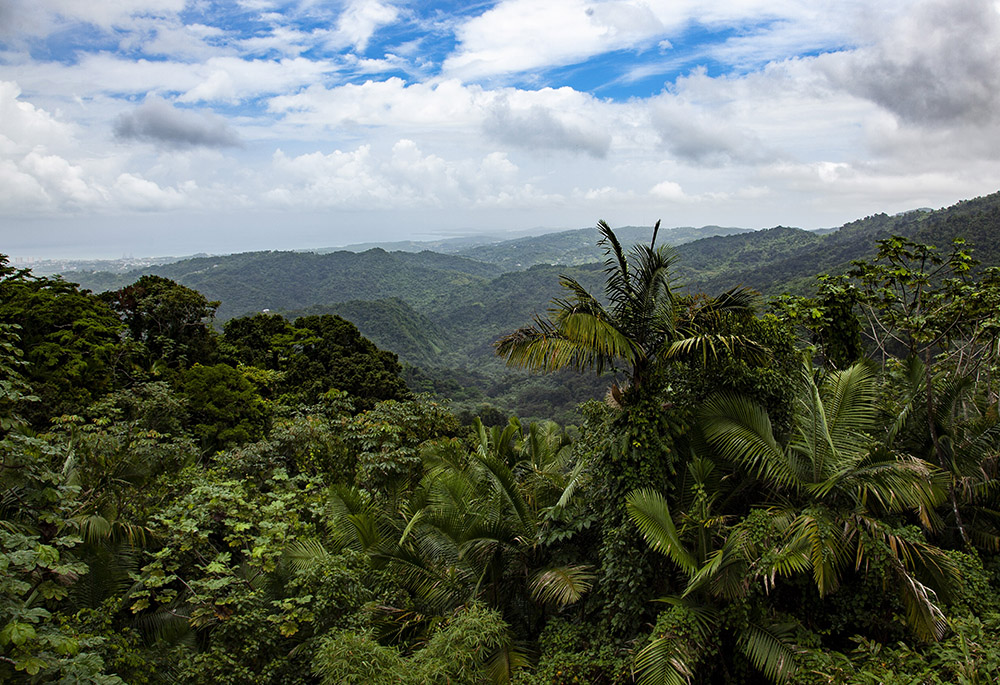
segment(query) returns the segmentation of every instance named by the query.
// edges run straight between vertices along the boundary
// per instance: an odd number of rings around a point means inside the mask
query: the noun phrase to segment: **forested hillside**
[[[1000,676],[1000,318],[1000,269],[977,267],[961,242],[937,248],[899,236],[873,242],[851,271],[770,303],[736,284],[707,294],[674,289],[674,253],[651,242],[626,249],[606,224],[598,232],[606,263],[583,267],[539,267],[490,279],[455,269],[432,269],[471,284],[448,297],[424,291],[426,312],[402,298],[328,304],[433,360],[464,344],[475,353],[492,315],[510,326],[492,331],[499,363],[534,371],[531,381],[566,387],[579,398],[594,379],[608,391],[573,414],[573,425],[521,420],[490,407],[458,413],[435,397],[412,392],[422,382],[444,394],[469,392],[460,368],[450,379],[432,378],[369,341],[352,323],[320,307],[286,317],[257,311],[212,326],[219,301],[159,274],[98,294],[0,262],[0,678],[13,683],[238,683],[276,685],[479,683],[620,685],[666,683],[911,683],[996,682]],[[542,288],[561,295],[536,316],[516,317]],[[765,235],[772,245],[804,250],[797,232],[779,228]],[[415,255],[419,269],[439,258]],[[376,251],[368,265],[395,257]],[[468,324],[465,338],[446,329]]]
[[[524,270],[540,264],[579,265],[597,262],[601,259],[600,249],[596,248],[593,229],[579,229],[467,247],[454,251],[459,255],[499,266],[506,271]],[[659,240],[662,244],[676,246],[714,236],[738,235],[753,232],[747,229],[710,226],[700,228],[686,227],[663,228]],[[649,240],[649,227],[626,226],[617,229],[623,245],[630,247],[635,244]]]
[[[772,242],[763,258],[755,258],[753,248],[741,242],[742,236],[705,240],[681,248],[682,262],[712,264],[711,254],[744,253],[749,262],[742,267],[739,259],[733,259],[731,268],[724,272],[712,273],[710,269],[699,270],[696,265],[689,273],[688,281],[698,288],[713,291],[733,283],[742,283],[768,294],[778,294],[794,283],[800,289],[818,273],[842,273],[848,269],[852,260],[865,258],[871,255],[873,242],[896,234],[944,248],[955,238],[961,238],[976,247],[976,258],[986,265],[1000,265],[1000,250],[996,238],[1000,233],[1000,192],[987,196],[961,202],[951,207],[935,211],[915,211],[893,216],[880,214],[846,224],[837,231],[819,236],[796,235],[787,229],[781,229],[778,233],[787,234],[787,243],[771,235],[777,229],[759,234],[762,246]],[[709,252],[704,259],[701,252],[710,246]]]
[[[492,343],[499,335],[546,311],[552,299],[563,295],[557,277],[565,272],[592,290],[601,280],[603,267],[598,261],[576,266],[525,265],[546,257],[574,261],[599,254],[592,229],[531,237],[468,249],[466,257],[428,252],[338,252],[327,254],[261,252],[188,260],[122,276],[72,274],[83,286],[97,291],[121,287],[146,272],[174,279],[220,302],[217,322],[265,309],[294,316],[305,311],[342,314],[379,345],[396,353],[409,367],[406,376],[418,387],[454,399],[465,410],[488,404],[526,416],[569,419],[577,402],[602,395],[605,385],[592,378],[584,386],[504,369],[492,356]],[[679,287],[716,294],[739,283],[773,296],[787,289],[807,293],[816,274],[846,272],[852,260],[871,256],[876,240],[896,233],[945,247],[956,236],[966,237],[983,264],[1000,264],[995,238],[1000,232],[1000,195],[996,194],[937,211],[919,211],[896,216],[878,215],[850,223],[825,235],[782,226],[758,232],[710,227],[699,229],[661,229],[663,244],[680,243],[705,232],[734,233],[695,240],[678,246],[679,259],[673,269]],[[630,227],[620,230],[625,247],[648,240],[649,229]]]
[[[426,252],[416,253],[388,253],[380,249],[373,249],[360,254],[346,251],[322,255],[296,252],[259,252],[191,259],[116,276],[73,274],[84,287],[99,291],[117,288],[128,284],[143,274],[153,274],[172,279],[223,303],[218,313],[220,320],[265,309],[286,310],[357,299],[402,298],[414,306],[423,306],[456,290],[498,275],[500,271],[497,267],[459,257]]]

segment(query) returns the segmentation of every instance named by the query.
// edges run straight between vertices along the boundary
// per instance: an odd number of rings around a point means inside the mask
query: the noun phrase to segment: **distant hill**
[[[144,274],[155,274],[169,278],[201,292],[210,299],[222,301],[218,314],[220,321],[267,308],[273,310],[297,310],[320,304],[328,304],[360,299],[369,300],[400,298],[415,306],[421,306],[457,290],[499,275],[499,267],[456,256],[429,252],[413,253],[389,253],[377,248],[361,253],[343,251],[324,255],[292,252],[257,252],[189,259],[171,264],[154,266],[120,275],[73,273],[73,279],[85,287],[98,291],[118,288],[133,282]]]
[[[294,319],[300,316],[331,314],[337,315],[354,323],[362,334],[383,349],[389,349],[398,355],[401,360],[419,366],[438,366],[448,351],[454,347],[454,335],[440,327],[399,298],[377,300],[353,300],[329,304],[318,304],[304,309],[283,312],[287,318]]]
[[[477,245],[459,250],[457,254],[480,261],[498,265],[505,271],[523,270],[538,264],[579,265],[603,260],[603,251],[596,245],[597,233],[594,227],[503,241],[486,245]],[[712,236],[748,234],[754,232],[749,229],[712,226],[698,228],[686,227],[661,228],[656,243],[676,246]],[[623,246],[630,247],[635,244],[649,242],[653,227],[626,226],[614,229]]]
[[[954,238],[964,238],[974,249],[974,256],[985,265],[1000,265],[1000,192],[934,211],[918,210],[895,215],[878,214],[848,223],[836,231],[823,235],[810,234],[794,229],[777,228],[746,236],[732,236],[695,242],[680,248],[682,258],[679,269],[693,288],[716,293],[736,284],[745,284],[769,295],[802,288],[820,273],[843,273],[853,260],[871,257],[877,251],[876,241],[896,234],[947,249]],[[731,253],[726,270],[710,266]]]
[[[378,247],[390,251],[412,252],[431,251],[462,256],[482,262],[500,266],[505,271],[524,270],[539,264],[579,265],[598,261],[603,258],[601,249],[595,243],[596,230],[593,227],[514,237],[482,235],[426,241],[402,241],[382,243],[364,243],[341,248],[358,252]],[[751,233],[753,229],[713,226],[705,226],[700,228],[688,227],[661,228],[658,237],[657,244],[680,245],[711,236]],[[625,226],[614,229],[625,247],[650,240],[652,227]],[[333,250],[315,250],[319,253],[326,253]]]
[[[95,290],[121,287],[147,272],[166,276],[221,301],[220,320],[265,309],[292,314],[334,312],[354,322],[365,336],[423,370],[410,369],[412,383],[473,405],[487,401],[524,415],[566,417],[574,403],[600,394],[607,381],[564,374],[544,377],[505,369],[493,355],[492,342],[502,335],[530,322],[533,315],[544,315],[552,298],[560,295],[559,274],[569,274],[595,293],[601,293],[603,266],[594,228],[519,239],[471,248],[458,255],[433,252],[342,251],[331,253],[261,252],[184,260],[173,264],[153,266],[124,275],[72,273],[72,278]],[[877,240],[896,233],[946,248],[954,237],[963,237],[976,248],[975,256],[987,265],[1000,265],[1000,197],[998,193],[934,211],[913,211],[894,216],[880,214],[854,221],[829,234],[784,227],[752,232],[744,229],[663,229],[661,237],[674,243],[709,231],[712,235],[678,245],[677,279],[693,292],[717,293],[741,283],[768,294],[807,289],[818,273],[845,271],[851,260],[873,256]],[[626,227],[617,231],[625,244],[649,240],[650,228]],[[562,265],[528,264],[543,259],[570,262],[586,258],[586,263]]]

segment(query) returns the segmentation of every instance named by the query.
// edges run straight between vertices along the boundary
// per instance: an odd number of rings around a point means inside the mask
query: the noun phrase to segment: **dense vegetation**
[[[1000,483],[996,469],[1000,451],[1000,270],[975,263],[971,246],[959,241],[938,249],[899,234],[871,243],[872,256],[769,303],[737,283],[700,295],[676,282],[684,255],[657,244],[656,231],[632,248],[601,224],[602,267],[527,271],[561,290],[546,314],[496,326],[501,361],[567,379],[598,379],[604,399],[583,404],[571,425],[511,418],[490,407],[460,412],[412,387],[438,381],[367,340],[352,323],[328,311],[313,310],[293,319],[260,312],[212,326],[219,303],[164,275],[149,275],[100,295],[0,263],[0,680],[6,682],[439,683],[818,683],[995,682],[1000,676]],[[416,347],[423,314],[407,301],[388,300],[377,312],[389,336],[394,321],[411,328]],[[466,273],[471,285],[455,295],[456,307],[487,307],[486,282]],[[502,296],[524,297],[514,273]],[[442,330],[429,339],[444,349],[456,341]],[[345,301],[344,314],[365,307]]]
[[[559,374],[550,377],[504,367],[493,355],[492,342],[499,334],[545,313],[552,299],[560,296],[559,275],[566,274],[593,291],[601,290],[600,252],[592,230],[577,230],[468,247],[461,241],[444,241],[435,248],[459,253],[369,251],[361,254],[342,251],[326,254],[262,252],[192,259],[122,275],[75,273],[72,278],[95,292],[119,289],[148,274],[159,275],[203,293],[208,299],[219,301],[216,326],[231,318],[269,310],[291,319],[304,314],[336,314],[348,319],[375,344],[398,355],[410,386],[452,399],[457,410],[477,412],[486,406],[525,417],[573,422],[576,404],[587,398],[601,398],[605,387],[590,376]],[[872,257],[876,240],[895,234],[938,246],[948,245],[953,237],[963,236],[977,247],[977,256],[985,265],[1000,265],[995,236],[1000,234],[1000,193],[936,211],[916,211],[896,216],[874,215],[825,234],[781,227],[759,232],[715,227],[661,229],[658,243],[677,246],[680,257],[674,271],[687,292],[719,293],[737,285],[749,286],[770,296],[789,291],[807,295],[816,273],[844,273],[852,260]],[[628,227],[616,230],[625,249],[649,239],[649,228]]]

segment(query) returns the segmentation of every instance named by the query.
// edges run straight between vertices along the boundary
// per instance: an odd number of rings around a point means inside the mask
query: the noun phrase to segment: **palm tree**
[[[946,586],[955,569],[939,549],[898,531],[886,522],[889,517],[913,514],[929,528],[935,506],[944,499],[941,475],[923,460],[891,451],[891,433],[876,438],[882,429],[873,373],[862,363],[843,370],[829,373],[823,382],[816,383],[812,368],[805,368],[790,435],[782,441],[775,433],[765,409],[746,398],[730,394],[715,395],[702,408],[699,425],[716,463],[733,465],[765,494],[737,524],[725,523],[737,514],[717,509],[701,526],[693,525],[689,512],[677,520],[661,495],[649,490],[634,491],[628,498],[629,513],[650,545],[668,556],[689,577],[682,597],[673,599],[697,612],[699,630],[680,636],[670,632],[652,641],[636,660],[647,682],[679,682],[694,670],[700,654],[698,642],[719,629],[720,609],[729,603],[743,601],[754,588],[773,588],[777,578],[810,572],[820,597],[835,591],[847,573],[867,568],[874,558],[884,559],[887,585],[890,581],[902,600],[908,624],[921,639],[940,639],[946,623],[930,585]],[[794,667],[794,649],[786,638],[790,627],[768,614],[766,602],[759,601],[739,629],[736,644],[771,680],[782,681]]]
[[[404,611],[383,607],[395,636],[426,633],[440,618],[478,601],[499,610],[508,623],[524,622],[541,607],[559,607],[574,603],[589,590],[594,578],[586,564],[554,564],[542,542],[542,533],[552,514],[566,505],[582,476],[582,468],[572,461],[566,434],[552,422],[530,425],[526,431],[515,418],[506,427],[489,429],[476,421],[477,448],[469,454],[458,439],[426,443],[422,451],[426,475],[410,500],[385,507],[357,490],[337,488],[330,498],[334,544],[363,551],[391,572],[414,595],[416,610]],[[511,639],[493,658],[491,667],[499,675],[526,661]],[[325,553],[318,543],[310,543],[292,551],[302,559]]]
[[[972,374],[950,373],[943,378],[935,378],[929,418],[926,397],[926,366],[918,356],[910,356],[901,366],[903,386],[899,398],[897,413],[891,436],[900,449],[936,464],[948,477],[948,501],[940,521],[935,521],[935,532],[950,545],[975,545],[990,552],[1000,551],[1000,508],[997,501],[997,462],[1000,457],[1000,419],[989,399],[976,394],[976,379]]]
[[[943,615],[934,602],[935,593],[916,578],[918,573],[944,586],[952,567],[937,547],[899,535],[886,521],[887,517],[909,513],[918,517],[925,528],[930,528],[933,509],[944,500],[944,480],[940,472],[920,458],[898,453],[887,447],[888,433],[876,440],[881,424],[874,377],[868,365],[862,363],[831,373],[818,385],[810,368],[803,375],[804,392],[800,395],[792,434],[785,445],[778,444],[765,411],[743,398],[722,395],[707,404],[702,415],[706,437],[722,456],[734,461],[757,476],[787,502],[777,508],[791,517],[787,527],[787,549],[797,548],[806,554],[817,590],[823,596],[837,590],[846,571],[865,568],[877,550],[888,555],[889,571],[901,596],[910,627],[923,639],[939,639],[944,628]]]
[[[655,224],[649,245],[637,244],[627,256],[616,235],[606,222],[600,220],[597,225],[605,255],[605,304],[572,278],[561,275],[560,284],[569,291],[567,297],[553,300],[548,318],[536,317],[534,323],[503,337],[495,343],[496,351],[509,365],[547,371],[570,367],[580,370],[592,369],[599,373],[608,370],[626,373],[629,388],[641,389],[664,360],[678,356],[715,355],[720,347],[729,350],[756,347],[741,337],[712,334],[713,327],[724,315],[752,315],[753,292],[737,287],[717,297],[694,300],[677,297],[675,291],[672,270],[677,258],[676,251],[666,246],[655,246],[660,221]],[[611,391],[619,398],[617,385]]]

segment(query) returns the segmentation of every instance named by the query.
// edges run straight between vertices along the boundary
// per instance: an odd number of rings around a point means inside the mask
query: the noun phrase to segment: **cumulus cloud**
[[[0,81],[0,153],[11,154],[27,151],[35,147],[62,143],[68,141],[71,137],[70,127],[54,118],[50,113],[21,99],[21,90],[17,83]]]
[[[340,42],[353,46],[356,51],[364,51],[376,30],[385,25],[393,23],[399,15],[399,10],[394,5],[376,0],[351,0],[347,5],[338,19],[337,26],[333,41]]]
[[[122,140],[136,140],[155,143],[169,147],[213,147],[218,148],[239,146],[241,142],[237,134],[222,118],[210,113],[179,110],[166,101],[158,98],[151,98],[134,110],[120,115],[114,125],[115,136]]]
[[[388,154],[381,153],[366,143],[353,150],[336,150],[328,154],[316,152],[292,157],[278,149],[273,158],[272,187],[263,194],[265,201],[275,206],[350,209],[394,209],[493,207],[522,207],[553,200],[553,196],[541,192],[532,185],[521,180],[518,167],[502,152],[493,152],[481,157],[446,158],[437,154],[424,152],[412,139],[400,139],[393,144]]]
[[[330,88],[316,84],[294,94],[276,96],[268,101],[269,111],[283,114],[286,120],[298,124],[331,127],[346,124],[357,124],[369,126],[414,125],[428,125],[443,129],[452,129],[477,122],[479,118],[477,111],[485,99],[489,99],[478,86],[467,87],[455,80],[408,84],[398,77],[391,77],[383,80],[370,80],[360,84],[346,84]]]
[[[663,26],[645,2],[636,1],[590,2],[583,0],[504,0],[491,9],[470,19],[458,28],[459,48],[444,62],[444,72],[466,79],[530,70],[535,68],[566,64],[612,49],[620,49],[651,41],[662,32]]]
[[[511,208],[525,225],[589,223],[598,215],[628,223],[669,206],[672,222],[829,225],[873,212],[946,204],[1000,187],[1000,18],[994,0],[850,0],[825,4],[807,0],[545,0],[494,0],[450,13],[399,0],[238,0],[227,13],[199,0],[0,0],[0,69],[21,85],[0,82],[0,214],[157,212],[199,209],[354,211],[438,212],[467,227]],[[59,32],[74,31],[73,55],[59,48]],[[156,144],[108,146],[110,127],[120,140]],[[200,111],[224,102],[228,119]],[[656,73],[670,79],[663,87],[650,86]]]
[[[701,110],[677,98],[662,99],[651,111],[651,120],[665,147],[678,158],[696,164],[714,166],[729,163],[757,163],[769,157],[762,142],[755,132],[733,121],[726,121],[723,117]]]
[[[162,188],[156,183],[129,173],[123,173],[116,179],[113,189],[123,206],[140,211],[160,211],[176,209],[189,204],[183,194],[175,188]]]
[[[837,86],[856,95],[872,100],[906,121],[921,124],[981,123],[1000,120],[1000,13],[994,4],[980,0],[934,0],[921,3],[902,14],[889,26],[882,26],[874,44],[820,61],[821,66]]]
[[[611,144],[611,135],[599,126],[568,114],[559,114],[541,105],[534,105],[526,109],[513,110],[506,99],[500,99],[490,109],[485,119],[484,130],[490,135],[507,144],[530,149],[547,149],[583,152],[598,158],[605,158]]]

